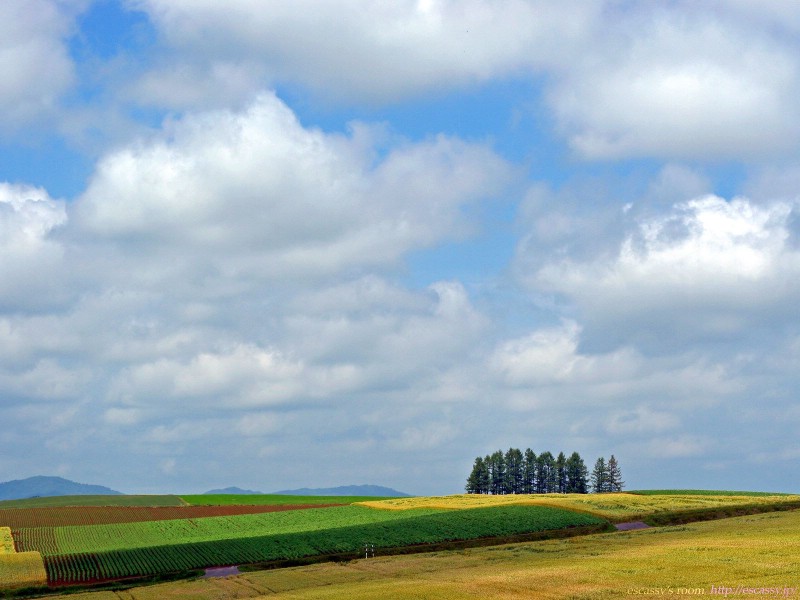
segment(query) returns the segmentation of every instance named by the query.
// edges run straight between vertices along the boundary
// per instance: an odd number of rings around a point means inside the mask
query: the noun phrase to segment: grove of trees
[[[501,449],[484,457],[477,457],[465,486],[466,492],[472,494],[495,494],[586,493],[590,491],[597,492],[610,492],[621,491],[624,485],[618,463],[613,454],[607,461],[601,457],[596,462],[590,478],[587,468],[579,453],[574,452],[567,458],[562,451],[555,457],[548,450],[537,455],[529,448],[523,452],[513,447],[504,453]]]

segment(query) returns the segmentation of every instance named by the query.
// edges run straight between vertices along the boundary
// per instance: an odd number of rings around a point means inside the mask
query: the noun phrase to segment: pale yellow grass
[[[212,600],[231,598],[314,600],[448,600],[478,598],[514,600],[571,598],[589,600],[641,597],[639,592],[650,591],[650,595],[677,596],[690,589],[711,596],[712,586],[760,588],[797,588],[800,584],[800,513],[792,511],[719,520],[688,525],[447,552],[360,560],[342,564],[328,563],[305,567],[249,573],[222,579],[173,583],[132,589],[121,593],[103,591],[70,596],[74,600],[152,600],[181,599]],[[800,597],[800,588],[782,592],[784,597]]]
[[[358,504],[380,509],[401,510],[420,508],[462,509],[516,504],[552,506],[597,515],[617,522],[639,519],[655,513],[761,504],[771,504],[782,502],[800,501],[800,496],[755,496],[705,495],[641,495],[625,493],[610,493],[608,494],[567,494],[495,495],[468,494],[432,497],[416,497],[362,502]]]
[[[17,553],[0,554],[0,590],[13,588],[43,586],[47,584],[47,575],[42,557],[39,552],[21,552]]]
[[[15,548],[13,539],[10,527],[0,527],[0,555],[6,554],[10,554],[15,553]]]

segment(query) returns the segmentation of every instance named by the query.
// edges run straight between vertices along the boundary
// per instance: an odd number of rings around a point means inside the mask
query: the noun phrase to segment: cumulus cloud
[[[218,96],[219,89],[244,88],[242,73],[274,81],[291,81],[342,99],[361,101],[392,101],[416,93],[484,81],[514,73],[532,64],[561,63],[576,50],[567,41],[580,40],[600,7],[572,1],[555,4],[535,1],[505,0],[501,2],[436,0],[407,0],[389,3],[366,3],[350,0],[334,4],[317,0],[281,1],[265,4],[249,0],[239,0],[221,5],[211,2],[139,0],[132,5],[147,11],[162,33],[183,70],[207,73],[200,81],[231,81],[231,86],[208,89],[195,85],[195,102],[202,102],[206,91]],[[138,91],[143,99],[162,100],[156,90],[172,82],[183,102],[189,102],[191,90],[168,74],[172,66],[149,76]]]
[[[638,31],[627,47],[604,49],[577,68],[565,73],[549,94],[549,101],[572,147],[585,157],[605,159],[635,156],[651,156],[701,159],[712,156],[722,158],[767,155],[785,152],[797,139],[795,98],[798,88],[798,65],[791,52],[710,19],[689,24],[677,16],[656,20],[644,31]]]
[[[191,116],[172,124],[163,138],[112,154],[102,160],[88,188],[76,207],[75,220],[84,232],[97,238],[124,240],[128,247],[162,251],[174,243],[193,250],[198,277],[247,275],[257,277],[290,276],[294,278],[338,273],[356,266],[390,264],[411,249],[423,247],[448,236],[467,231],[460,210],[470,202],[495,194],[509,173],[506,165],[486,147],[467,144],[457,139],[440,136],[418,144],[401,144],[376,162],[373,135],[367,127],[356,125],[349,137],[304,128],[289,108],[272,94],[263,94],[244,112],[220,111]],[[163,265],[163,278],[173,277],[172,265]]]
[[[725,4],[725,8],[679,2],[666,6],[564,2],[556,4],[530,0],[408,1],[386,4],[349,1],[332,4],[318,1],[257,3],[246,0],[226,3],[140,0],[131,5],[148,12],[172,52],[169,63],[148,71],[130,92],[140,102],[180,108],[241,102],[264,85],[299,84],[315,91],[320,98],[337,98],[357,103],[392,103],[409,96],[443,92],[511,77],[544,78],[544,97],[567,141],[579,155],[591,159],[650,156],[680,159],[735,158],[774,155],[791,149],[800,135],[795,98],[800,87],[800,71],[789,10],[775,3],[763,11],[751,11],[742,3]]]
[[[616,256],[578,262],[568,258],[545,265],[534,274],[535,287],[559,293],[579,307],[587,322],[587,328],[600,328],[613,339],[615,330],[654,347],[708,338],[724,340],[753,328],[767,325],[777,309],[796,302],[800,291],[795,283],[800,269],[800,256],[792,242],[788,223],[797,206],[786,202],[756,204],[745,198],[736,198],[730,201],[714,196],[706,196],[678,204],[668,213],[642,220],[623,240]]]
[[[74,67],[68,53],[65,41],[70,32],[71,20],[80,1],[67,6],[54,0],[8,0],[0,3],[0,105],[0,127],[10,130],[52,115],[57,107],[60,98],[75,82]]]
[[[60,272],[63,267],[63,250],[59,243],[52,239],[52,233],[67,221],[66,208],[63,201],[52,199],[44,189],[23,185],[0,183],[0,307],[9,310],[30,310],[49,305],[65,292],[56,285],[61,280]]]
[[[434,439],[418,427],[418,419],[441,412],[430,403],[464,401],[443,383],[456,376],[454,365],[476,364],[476,356],[464,361],[464,348],[479,347],[489,325],[459,281],[443,280],[414,291],[393,280],[408,252],[470,234],[473,226],[466,208],[504,193],[510,167],[487,147],[443,135],[418,142],[386,138],[385,130],[357,123],[347,136],[304,127],[274,94],[264,94],[245,110],[196,113],[167,123],[164,131],[101,158],[84,194],[68,203],[51,199],[43,189],[6,185],[2,188],[3,224],[8,230],[9,254],[30,247],[31,260],[58,257],[44,281],[74,292],[57,306],[47,305],[36,314],[4,312],[0,319],[0,386],[11,402],[55,402],[71,419],[52,423],[50,447],[75,448],[71,430],[77,422],[111,440],[115,433],[138,431],[154,444],[151,448],[125,449],[156,472],[168,447],[181,471],[183,448],[197,448],[216,431],[245,456],[269,455],[277,447],[306,447],[315,439],[343,445],[348,438],[367,445],[388,441],[396,451],[411,434]],[[21,431],[33,431],[41,413],[14,413]],[[396,408],[406,404],[419,407],[402,415]]]

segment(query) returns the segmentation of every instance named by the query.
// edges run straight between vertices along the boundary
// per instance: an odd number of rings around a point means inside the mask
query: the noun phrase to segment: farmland
[[[523,505],[550,506],[599,516],[615,522],[643,519],[662,513],[686,512],[760,505],[769,510],[782,506],[800,508],[800,495],[738,495],[684,494],[678,493],[649,495],[625,493],[603,494],[546,494],[497,496],[468,494],[437,497],[405,498],[366,501],[360,504],[374,508],[390,510],[404,510],[424,508],[457,509],[506,505]]]
[[[414,509],[403,511],[386,511],[352,505],[227,516],[97,525],[23,528],[12,531],[18,548],[43,553],[50,583],[83,583],[111,579],[190,570],[209,566],[299,559],[321,555],[358,553],[366,540],[382,549],[457,540],[516,535],[568,527],[604,527],[605,521],[599,518],[554,508],[533,506],[505,506],[459,511],[446,511],[438,509]]]
[[[57,507],[0,509],[0,522],[13,529],[40,527],[53,527],[73,525],[90,525],[197,518],[261,513],[294,510],[305,508],[331,506],[322,504],[250,505],[234,505],[225,504],[205,506],[95,506],[83,507],[73,506]]]
[[[160,506],[182,506],[187,504],[180,497],[173,495],[80,495],[78,496],[65,496],[41,497],[18,500],[10,500],[0,501],[0,509],[21,508],[64,507],[73,506],[77,507],[96,506],[145,506],[149,507]]]
[[[0,574],[0,588],[20,587],[24,581],[62,585],[85,584],[127,578],[188,574],[205,567],[229,565],[285,565],[289,561],[314,561],[324,558],[353,559],[360,555],[368,542],[380,555],[461,547],[460,557],[467,546],[585,534],[611,529],[609,522],[645,519],[649,521],[706,518],[800,507],[800,495],[750,495],[731,493],[592,494],[514,495],[509,496],[465,495],[435,497],[383,499],[273,496],[263,497],[264,504],[235,504],[222,497],[201,498],[172,496],[154,497],[160,506],[147,507],[139,498],[129,502],[118,496],[113,506],[100,506],[93,497],[86,508],[72,506],[73,499],[60,506],[45,502],[41,507],[0,508],[0,548],[16,558],[5,563]],[[647,535],[684,531],[678,528],[647,529]],[[181,504],[163,505],[175,497]],[[279,504],[281,500],[303,504]],[[340,500],[333,506],[323,501]]]
[[[751,597],[735,594],[735,588],[774,592],[758,596],[795,597],[799,594],[797,575],[800,570],[800,513],[796,511],[747,516],[686,525],[472,549],[405,556],[379,557],[345,563],[328,563],[269,571],[250,572],[222,579],[182,581],[128,589],[123,596],[132,600],[160,600],[164,598],[191,598],[195,600],[230,598],[313,600],[370,600],[375,598],[449,600],[468,598],[500,598],[507,600],[578,598],[589,600],[607,600],[644,596],[712,595],[712,585],[721,596],[720,587],[729,589],[728,598]],[[119,600],[113,591],[74,594],[73,600]]]
[[[46,585],[47,577],[42,557],[39,552],[16,552],[14,541],[10,527],[0,527],[0,588],[21,588]]]
[[[273,494],[204,494],[202,495],[183,495],[179,497],[185,504],[202,506],[217,505],[258,505],[262,506],[269,505],[312,504],[349,504],[361,501],[374,500],[374,497],[360,496],[300,496]]]

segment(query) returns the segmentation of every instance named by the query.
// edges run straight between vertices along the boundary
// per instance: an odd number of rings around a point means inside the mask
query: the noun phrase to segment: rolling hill
[[[122,493],[103,486],[78,483],[60,477],[40,476],[35,476],[26,479],[9,481],[0,483],[0,500],[11,500],[50,496],[83,495],[121,495]]]

